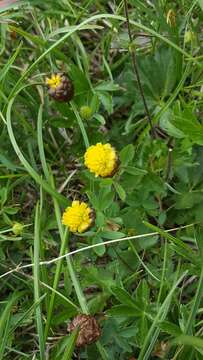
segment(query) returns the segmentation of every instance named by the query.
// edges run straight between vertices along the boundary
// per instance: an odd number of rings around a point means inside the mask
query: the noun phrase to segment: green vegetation
[[[0,359],[66,360],[70,359],[135,360],[199,360],[203,359],[203,175],[203,54],[202,49],[203,1],[131,0],[50,0],[10,1],[0,1],[1,48],[0,77],[0,337]],[[80,202],[71,213],[66,210],[74,200],[87,204],[80,208]],[[94,148],[83,158],[90,146],[100,143],[112,146]]]

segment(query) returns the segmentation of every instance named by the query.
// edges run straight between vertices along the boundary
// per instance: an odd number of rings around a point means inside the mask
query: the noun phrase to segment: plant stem
[[[34,293],[35,303],[39,301],[40,297],[40,289],[39,285],[40,277],[40,269],[39,265],[40,247],[40,209],[39,204],[38,202],[36,206],[35,217],[35,232],[34,241],[34,266],[33,270],[34,276]],[[39,304],[35,311],[36,315],[36,322],[39,339],[40,359],[42,360],[44,359],[45,349],[44,337],[42,320],[41,305],[42,304]]]
[[[52,315],[55,299],[56,293],[54,292],[52,292],[50,300],[50,304],[48,312],[46,325],[45,330],[45,340],[47,337],[49,332],[51,321]],[[53,289],[56,290],[58,285],[59,279],[61,275],[61,270],[63,259],[60,260],[62,261],[59,261],[56,267],[55,275],[53,285]],[[65,253],[67,246],[68,233],[66,230],[65,232],[61,242],[60,254],[62,255]]]
[[[133,44],[133,39],[130,26],[130,22],[129,17],[127,0],[124,0],[125,13],[126,17],[128,32],[128,34],[130,42],[129,52],[130,52],[132,58],[132,62],[133,68],[136,78],[138,86],[143,103],[145,110],[146,115],[151,129],[151,134],[152,138],[156,138],[156,134],[153,126],[151,116],[148,107],[147,102],[145,98],[144,91],[142,86],[137,63],[136,54],[133,48],[131,48],[132,42]]]
[[[89,141],[86,130],[85,129],[84,125],[79,113],[78,112],[76,107],[73,101],[71,101],[71,106],[74,113],[76,117],[81,133],[83,137],[84,142],[86,149],[89,147]]]
[[[69,272],[72,282],[74,286],[74,287],[81,309],[84,314],[88,314],[88,307],[86,301],[86,300],[82,291],[81,287],[74,270],[72,263],[71,258],[67,256],[66,259]]]

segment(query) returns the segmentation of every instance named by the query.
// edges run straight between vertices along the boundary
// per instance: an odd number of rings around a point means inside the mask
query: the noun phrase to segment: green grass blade
[[[43,138],[42,131],[43,117],[42,119],[43,111],[43,105],[41,104],[39,108],[38,116],[37,129],[37,134],[39,153],[41,162],[45,177],[46,177],[47,182],[49,182],[49,178],[50,178],[49,172],[46,160],[44,151]]]
[[[71,106],[76,117],[81,133],[83,137],[84,143],[86,148],[88,148],[90,144],[89,145],[89,140],[86,132],[84,124],[81,118],[79,113],[78,112],[74,102],[72,100],[71,105]]]
[[[64,354],[61,360],[71,360],[72,358],[73,353],[75,345],[79,332],[79,328],[76,328],[71,334],[69,338],[69,340],[67,344],[67,346],[64,352]]]
[[[54,305],[56,293],[54,292],[52,292],[50,299],[50,303],[48,311],[46,324],[45,329],[45,339],[47,338],[49,331],[51,323],[51,321]],[[57,264],[56,268],[55,273],[53,284],[53,289],[56,290],[61,274],[61,270],[63,259],[61,259]],[[60,256],[65,254],[66,249],[67,247],[68,235],[68,231],[66,231],[61,241],[60,254]]]
[[[35,219],[34,240],[34,271],[33,269],[34,277],[34,294],[35,302],[39,302],[40,296],[40,290],[39,286],[40,280],[40,271],[39,266],[40,258],[39,260],[40,252],[40,210],[39,203],[37,203],[35,213]],[[36,315],[36,321],[38,334],[39,342],[40,356],[41,360],[45,359],[45,348],[44,335],[42,317],[40,302],[39,304],[35,311]]]
[[[160,328],[157,328],[158,324],[158,322],[163,321],[167,315],[171,302],[171,301],[173,294],[177,288],[177,287],[181,282],[186,275],[187,271],[182,274],[182,276],[176,281],[174,281],[174,283],[170,291],[166,297],[164,301],[160,307],[158,312],[150,328],[146,337],[138,358],[138,360],[146,360],[150,359],[151,353],[153,349],[160,332]]]
[[[11,313],[10,312],[6,320],[4,333],[3,336],[3,337],[0,344],[0,360],[2,360],[4,357],[5,352],[7,343],[9,339],[8,336],[9,331],[10,317]]]
[[[30,308],[21,316],[15,324],[15,325],[12,326],[9,331],[9,336],[13,334],[13,333],[18,327],[19,326],[21,325],[24,320],[28,318],[33,311],[35,311],[35,310],[46,296],[46,294],[42,295],[38,300],[39,301],[34,302]]]
[[[9,299],[3,311],[0,316],[0,339],[2,339],[5,326],[7,319],[9,316],[11,310],[14,305],[18,300],[20,298],[23,296],[24,292],[19,293],[18,291],[17,293],[13,293],[13,295]]]
[[[189,334],[188,335],[192,334],[192,330],[194,326],[195,318],[197,314],[200,304],[202,300],[203,292],[203,266],[202,268],[198,285],[195,295],[194,299],[189,316],[187,322],[185,332],[185,334]]]
[[[9,102],[9,103],[7,111],[7,127],[11,143],[12,143],[14,149],[22,164],[33,179],[47,192],[52,196],[57,198],[59,202],[66,206],[67,202],[66,198],[57,192],[44,180],[41,177],[32,167],[25,158],[20,150],[20,149],[16,141],[13,131],[11,121],[11,110],[13,103],[14,99]]]
[[[17,48],[13,55],[11,57],[7,62],[3,68],[0,72],[0,83],[6,75],[10,68],[13,63],[18,55],[20,50],[22,46],[22,43],[20,43],[20,44]]]

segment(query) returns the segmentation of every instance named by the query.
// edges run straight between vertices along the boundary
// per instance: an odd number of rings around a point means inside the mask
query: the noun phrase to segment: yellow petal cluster
[[[104,177],[109,177],[113,176],[117,168],[118,164],[118,160],[116,152],[114,148],[108,143],[107,144],[97,143],[97,144],[89,147],[86,152],[84,156],[85,162],[86,167],[97,176]]]
[[[56,89],[61,83],[61,78],[60,74],[54,74],[50,77],[52,78],[46,78],[46,84],[52,89]]]
[[[77,201],[73,201],[70,207],[67,208],[63,214],[62,219],[62,223],[69,228],[70,231],[74,233],[76,232],[81,233],[85,231],[92,225],[93,221],[93,210],[84,202]]]

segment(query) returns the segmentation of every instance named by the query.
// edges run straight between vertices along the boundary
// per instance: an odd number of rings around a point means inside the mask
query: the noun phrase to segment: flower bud
[[[193,41],[194,39],[195,41],[195,36],[194,32],[190,31],[186,31],[184,37],[185,44],[186,43],[188,43]]]
[[[91,107],[85,105],[81,107],[80,110],[80,114],[83,119],[88,120],[92,117],[92,111]]]
[[[23,230],[23,225],[21,223],[15,222],[12,227],[12,232],[15,233],[13,234],[17,236],[22,234]]]

